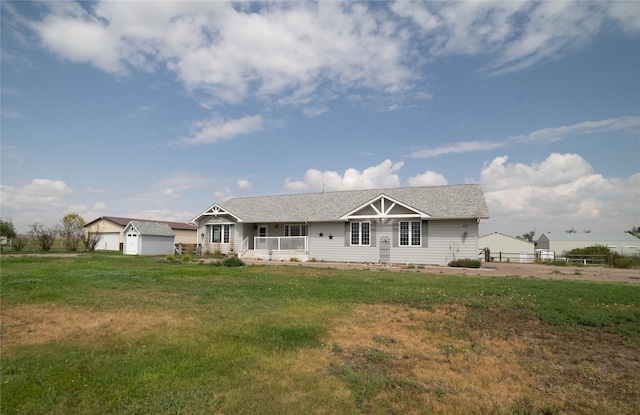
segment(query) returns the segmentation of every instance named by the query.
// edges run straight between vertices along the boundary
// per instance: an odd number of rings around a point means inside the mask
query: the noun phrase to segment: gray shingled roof
[[[489,218],[489,213],[481,186],[476,184],[458,185],[378,189],[299,194],[238,198],[231,199],[218,205],[245,222],[334,221],[383,194],[430,216],[435,219],[472,218]]]
[[[140,235],[157,236],[175,236],[175,233],[167,223],[152,222],[140,221],[132,221],[130,222]]]

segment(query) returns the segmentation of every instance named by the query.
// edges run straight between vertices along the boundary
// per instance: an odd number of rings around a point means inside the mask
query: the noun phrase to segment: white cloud
[[[15,119],[24,118],[24,117],[20,112],[13,110],[5,108],[0,109],[0,115],[4,118]]]
[[[53,226],[58,223],[65,213],[73,210],[74,206],[67,202],[67,197],[74,193],[64,181],[45,179],[33,179],[31,183],[21,186],[0,185],[0,204],[2,208],[3,219],[12,220],[18,232],[26,232],[30,224],[37,221],[41,222],[48,226]]]
[[[542,162],[529,165],[520,163],[507,163],[508,156],[497,157],[483,166],[480,181],[484,189],[491,217],[486,224],[486,232],[501,231],[515,236],[533,229],[543,232],[561,232],[572,227],[582,230],[591,230],[595,232],[621,232],[631,228],[640,218],[640,172],[626,179],[618,178],[608,179],[594,172],[592,166],[577,154],[560,154],[554,153]]]
[[[425,171],[427,172],[414,176],[410,177],[407,181],[408,186],[428,186],[447,185],[448,183],[447,179],[442,175],[436,172],[432,171]]]
[[[442,2],[398,1],[390,3],[345,2],[276,2],[268,3],[188,2],[170,1],[155,3],[98,1],[97,3],[49,2],[41,3],[47,9],[40,20],[29,21],[27,25],[37,33],[43,45],[53,53],[73,62],[86,63],[118,76],[125,76],[133,70],[152,71],[167,69],[174,72],[188,90],[206,92],[210,101],[236,104],[255,98],[280,105],[303,105],[312,115],[324,107],[323,102],[335,94],[347,96],[369,92],[402,95],[413,87],[424,65],[442,57],[455,56],[484,56],[491,61],[482,71],[492,75],[521,70],[567,54],[589,41],[605,27],[616,26],[629,33],[640,32],[639,9],[635,3],[562,1],[558,2]]]
[[[330,110],[328,106],[324,106],[312,107],[306,107],[302,109],[302,114],[309,118],[313,118],[323,114],[329,111]]]
[[[351,168],[347,169],[342,176],[334,171],[326,171],[322,172],[315,169],[308,169],[302,181],[294,181],[290,178],[286,178],[285,183],[285,188],[295,191],[307,191],[311,190],[318,191],[324,190],[331,191],[396,187],[400,187],[400,180],[398,172],[404,164],[403,162],[394,163],[387,159],[378,165],[369,167],[361,171]]]
[[[442,146],[434,148],[424,147],[420,147],[412,151],[411,157],[416,158],[427,158],[434,157],[445,154],[470,152],[491,150],[497,148],[504,147],[506,143],[486,141],[466,141],[462,142],[446,144]]]
[[[624,116],[622,117],[614,118],[596,121],[587,121],[565,126],[544,128],[525,134],[510,137],[503,141],[464,141],[456,143],[450,143],[437,147],[431,148],[427,146],[414,148],[409,156],[415,158],[430,158],[446,154],[461,153],[491,150],[517,144],[534,143],[546,144],[560,141],[573,136],[622,130],[628,131],[631,134],[640,135],[640,117],[634,116]]]
[[[93,206],[93,211],[96,212],[104,212],[106,209],[106,203],[102,202],[96,202]]]
[[[210,178],[196,172],[186,171],[176,171],[157,181],[151,184],[148,191],[128,197],[131,200],[143,201],[146,203],[151,203],[157,205],[161,205],[168,200],[178,200],[182,198],[184,192],[195,189],[204,188],[211,184]]]
[[[193,124],[192,129],[194,131],[191,136],[181,138],[180,142],[187,145],[206,144],[212,144],[224,140],[232,139],[239,135],[249,134],[254,132],[259,131],[263,128],[264,121],[260,114],[255,116],[249,116],[236,119],[231,119],[215,118],[203,121],[199,121]]]
[[[529,143],[533,142],[540,143],[549,143],[559,141],[571,136],[601,132],[621,130],[626,130],[633,134],[640,134],[640,117],[634,116],[626,116],[622,117],[595,121],[587,121],[571,125],[541,129],[525,135],[509,137],[508,141],[520,143]]]
[[[345,87],[361,87],[392,93],[402,91],[413,76],[404,63],[403,43],[398,37],[398,27],[383,14],[371,11],[365,3],[256,3],[250,8],[227,2],[164,2],[151,8],[144,2],[103,2],[82,7],[76,3],[46,4],[49,10],[42,20],[30,22],[30,27],[37,32],[45,46],[54,53],[74,62],[89,63],[109,73],[124,75],[133,68],[150,72],[162,65],[176,73],[187,88],[204,90],[223,102],[240,103],[250,95],[266,98],[277,94],[314,93],[320,84],[341,89]]]
[[[237,181],[237,185],[240,190],[245,191],[251,191],[252,189],[252,183],[249,181],[242,179]]]

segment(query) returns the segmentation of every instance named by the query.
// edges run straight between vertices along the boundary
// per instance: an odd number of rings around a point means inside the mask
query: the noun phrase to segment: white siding
[[[534,243],[522,240],[498,233],[493,233],[479,238],[478,244],[480,249],[487,247],[490,249],[490,254],[496,262],[501,259],[502,263],[506,261],[524,263],[529,262],[533,262],[534,258]]]
[[[95,248],[95,250],[120,251],[120,233],[101,233],[99,241]]]
[[[429,245],[425,248],[420,248],[404,247],[392,248],[390,261],[400,263],[429,264],[447,264],[453,260],[466,258],[477,259],[478,247],[477,241],[478,237],[478,226],[476,220],[458,220],[454,221],[428,221],[427,244]],[[462,236],[466,232],[466,237]],[[415,249],[416,253],[412,252]]]
[[[395,263],[432,264],[446,264],[455,259],[468,258],[477,259],[478,251],[478,228],[476,220],[459,220],[455,221],[429,221],[427,234],[421,236],[427,239],[427,247],[409,247],[393,246],[395,228],[391,220],[384,223],[378,222],[372,230],[372,245],[375,237],[375,246],[349,246],[345,246],[345,222],[325,223],[314,223],[309,226],[309,259],[344,262],[379,262],[380,256],[381,238],[387,237],[391,242],[390,262]],[[463,237],[465,231],[467,236]]]

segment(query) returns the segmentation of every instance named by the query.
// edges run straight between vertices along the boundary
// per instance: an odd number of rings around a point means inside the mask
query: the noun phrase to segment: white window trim
[[[218,244],[229,244],[231,240],[231,225],[229,224],[212,224],[211,227],[210,232],[209,243]],[[213,241],[214,235],[214,229],[216,226],[220,226],[221,236],[221,241],[215,242]],[[229,239],[225,241],[225,236]]]
[[[296,237],[304,237],[308,236],[307,233],[308,232],[307,225],[303,223],[295,223],[291,224],[288,224],[284,225],[284,236],[286,237],[291,236],[291,226],[300,226],[300,229],[301,235],[296,235]]]
[[[349,229],[349,238],[350,246],[371,246],[371,221],[356,221],[350,222]],[[362,224],[368,224],[369,243],[365,244],[362,243]],[[358,224],[358,243],[353,243],[352,233],[353,231],[353,224]]]
[[[398,225],[398,246],[402,248],[417,248],[422,247],[422,238],[424,237],[422,234],[422,221],[415,221],[409,220],[407,221],[400,221]],[[408,223],[408,244],[402,244],[402,223]],[[417,227],[420,237],[417,244],[413,244],[413,238],[412,238],[414,227],[414,223]]]

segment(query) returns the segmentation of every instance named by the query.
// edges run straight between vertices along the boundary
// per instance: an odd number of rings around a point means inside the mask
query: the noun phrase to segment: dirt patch
[[[484,263],[480,269],[470,268],[462,268],[443,266],[428,266],[396,264],[362,263],[332,262],[306,262],[302,263],[252,260],[242,259],[246,264],[265,265],[300,266],[324,268],[347,269],[366,269],[399,272],[411,272],[452,275],[471,275],[476,276],[499,277],[509,276],[527,278],[553,279],[560,280],[574,280],[614,282],[640,283],[640,270],[628,269],[620,269],[590,266],[579,267],[575,266],[557,266],[540,264]]]
[[[192,319],[176,316],[165,312],[143,313],[133,310],[101,311],[91,310],[80,307],[67,307],[32,305],[21,305],[19,306],[2,308],[2,322],[0,329],[3,350],[18,346],[41,344],[56,340],[65,340],[70,339],[87,342],[108,339],[115,335],[137,333],[153,328],[161,328],[165,330],[174,330],[189,323]]]
[[[350,385],[363,411],[367,413],[439,414],[458,413],[616,413],[636,413],[640,408],[640,356],[637,345],[626,344],[623,336],[598,330],[582,329],[567,333],[555,327],[543,325],[536,320],[525,319],[508,310],[467,309],[459,306],[441,306],[432,311],[385,305],[358,306],[351,315],[337,321],[329,337],[329,345],[338,362],[331,371]]]

